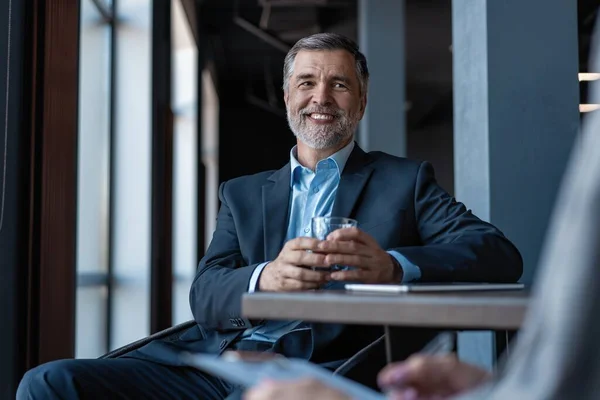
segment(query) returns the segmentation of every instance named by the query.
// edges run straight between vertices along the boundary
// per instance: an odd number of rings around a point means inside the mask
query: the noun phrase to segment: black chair
[[[334,374],[344,376],[371,388],[378,390],[376,379],[377,372],[385,366],[385,359],[384,355],[386,351],[385,335],[383,335],[376,340],[356,353],[353,357],[340,366],[333,372]],[[193,326],[197,322],[190,320],[146,337],[111,351],[98,358],[103,359],[117,358],[137,349],[138,349],[154,340],[163,339],[176,336]],[[403,338],[407,334],[414,339],[418,337],[422,339],[425,343],[435,336],[437,330],[412,329],[403,332]],[[403,349],[396,349],[394,356],[394,360],[399,360],[404,359],[410,355]],[[391,332],[393,336],[397,332]]]
[[[175,336],[180,334],[187,329],[197,324],[194,320],[190,320],[151,335],[111,351],[98,358],[103,359],[107,359],[116,358],[138,349],[151,342],[157,340]]]
[[[151,342],[157,340],[173,337],[194,326],[196,322],[193,319],[169,328],[133,342],[111,351],[99,357],[99,359],[107,359],[116,358],[138,349]],[[375,350],[384,346],[385,335],[382,336],[361,350],[350,359],[334,371],[334,374],[344,375],[352,369],[352,365],[356,363],[365,361],[369,356]]]

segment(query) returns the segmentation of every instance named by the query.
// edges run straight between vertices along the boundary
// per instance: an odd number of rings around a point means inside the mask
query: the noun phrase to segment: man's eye
[[[334,86],[335,88],[339,88],[346,89],[346,86],[344,84],[340,83],[335,83]]]
[[[312,82],[303,82],[298,86],[312,86]]]

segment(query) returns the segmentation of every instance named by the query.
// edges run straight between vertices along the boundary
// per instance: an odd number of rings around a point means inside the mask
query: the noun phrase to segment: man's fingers
[[[302,266],[306,266],[327,267],[331,265],[326,263],[326,255],[324,254],[312,252],[308,252],[304,250],[296,251],[289,252],[284,256],[286,261],[293,265]]]
[[[283,271],[284,277],[292,279],[305,282],[324,283],[330,272],[320,271],[315,271],[305,268],[297,267],[290,265]]]
[[[327,265],[341,265],[354,267],[362,269],[372,269],[369,265],[370,257],[360,255],[338,254],[328,254],[324,260]]]
[[[284,249],[291,250],[306,250],[317,251],[318,249],[319,240],[314,238],[306,237],[298,237],[293,239],[292,239],[285,243]]]
[[[327,236],[327,240],[338,241],[356,241],[365,245],[370,246],[378,246],[377,241],[369,235],[363,231],[356,227],[350,228],[344,228],[336,230],[331,233]]]
[[[288,264],[299,266],[329,267],[331,265],[326,263],[325,258],[326,255],[318,252],[318,248],[319,240],[311,238],[298,238],[288,241],[284,247],[284,251],[280,254],[281,260]]]
[[[353,269],[355,270],[339,271],[333,272],[331,275],[331,279],[337,281],[353,281],[365,283],[371,283],[375,281],[372,278],[372,273],[369,271],[358,269]]]
[[[282,288],[286,291],[298,291],[311,290],[320,288],[321,283],[317,282],[307,282],[298,280],[291,278],[284,278],[282,282]]]
[[[359,242],[355,241],[346,241],[330,240],[326,240],[318,243],[318,251],[325,253],[347,254],[360,255],[369,255],[371,252],[369,247]]]

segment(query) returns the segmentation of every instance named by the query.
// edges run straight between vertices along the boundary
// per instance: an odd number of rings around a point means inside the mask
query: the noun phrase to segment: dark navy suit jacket
[[[351,217],[359,221],[359,227],[371,235],[384,250],[396,249],[421,269],[423,282],[479,281],[484,282],[516,282],[522,274],[522,259],[517,249],[493,226],[477,218],[436,183],[431,165],[426,162],[417,162],[379,152],[366,153],[356,145],[342,174],[331,215]],[[178,365],[177,351],[184,350],[220,353],[247,328],[261,321],[250,321],[241,315],[241,297],[247,290],[252,273],[258,264],[275,259],[282,248],[288,222],[290,187],[290,164],[281,169],[233,179],[222,184],[219,193],[221,204],[212,241],[200,264],[190,292],[190,304],[197,325],[176,338],[152,343],[130,355]],[[334,363],[346,359],[381,335],[381,328],[332,324],[308,324],[312,329],[293,335],[287,335],[275,344],[275,350],[289,356],[303,357],[321,363]]]

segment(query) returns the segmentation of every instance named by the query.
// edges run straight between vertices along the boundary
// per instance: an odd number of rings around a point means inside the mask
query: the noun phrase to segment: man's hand
[[[304,400],[308,399],[321,400],[350,400],[350,397],[336,390],[325,385],[319,381],[312,379],[297,380],[299,381],[283,382],[266,381],[244,393],[244,400]]]
[[[379,386],[388,392],[390,399],[399,400],[409,399],[413,400],[424,399],[443,399],[454,396],[472,389],[490,379],[491,375],[486,371],[476,366],[459,361],[454,355],[438,356],[429,356],[415,355],[402,362],[388,365],[379,373],[378,380]]]
[[[258,287],[259,291],[272,291],[276,292],[287,291],[296,291],[316,289],[326,282],[329,272],[315,271],[303,267],[328,267],[332,264],[327,264],[325,260],[326,255],[314,252],[318,250],[319,240],[312,238],[304,237],[300,237],[291,240],[286,243],[277,258],[265,266],[259,278]]]
[[[353,267],[357,269],[345,271],[338,271],[331,274],[331,279],[343,281],[357,281],[365,283],[385,283],[400,282],[402,278],[401,269],[393,257],[381,248],[377,242],[371,236],[356,227],[339,229],[333,232],[325,240],[318,244],[318,251],[326,253],[325,262],[330,265],[341,265]]]

